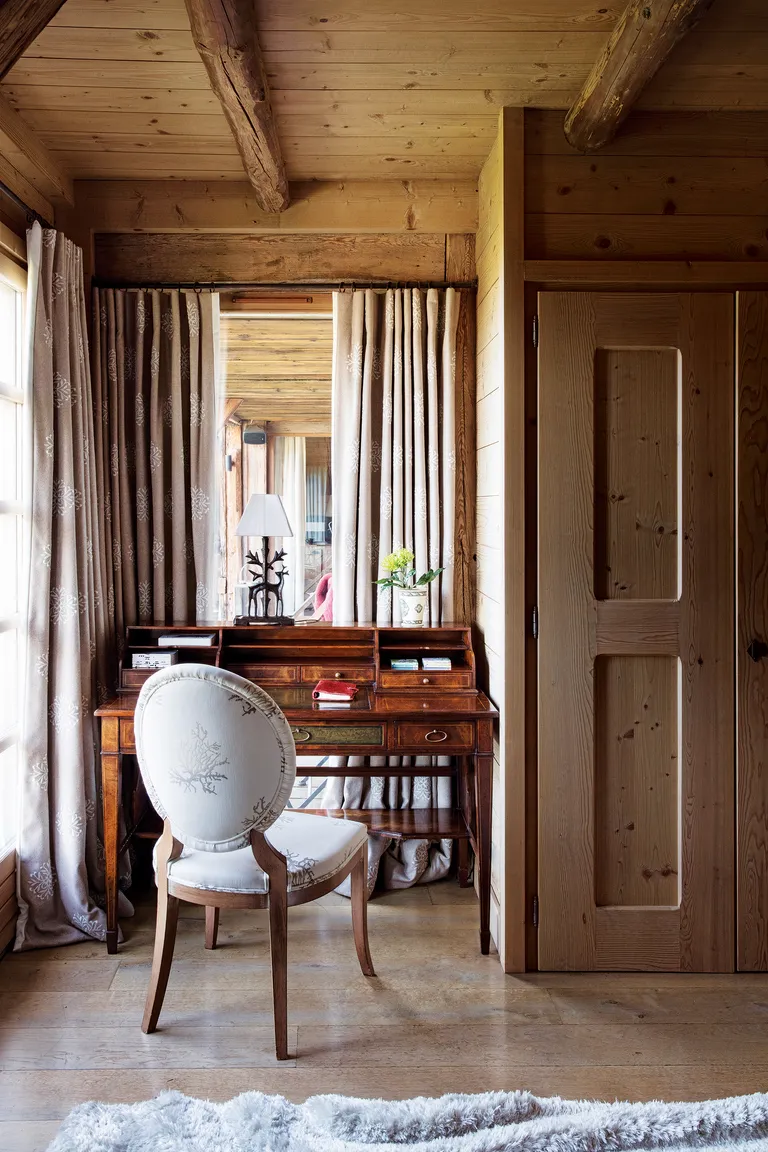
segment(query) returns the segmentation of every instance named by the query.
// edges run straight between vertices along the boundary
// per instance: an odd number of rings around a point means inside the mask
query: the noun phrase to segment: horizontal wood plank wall
[[[213,182],[173,180],[139,181],[133,180],[75,181],[77,203],[94,232],[296,232],[387,233],[391,232],[474,233],[477,226],[477,184],[475,180],[369,181],[291,183],[291,205],[281,214],[268,214],[259,208],[250,184],[238,180]]]
[[[16,895],[16,886],[15,851],[11,851],[0,860],[0,955],[12,945],[15,935],[18,910]]]
[[[522,110],[506,109],[501,114],[498,137],[481,173],[479,185],[479,225],[476,242],[478,284],[477,341],[477,649],[481,657],[483,685],[503,715],[495,748],[492,850],[492,931],[505,971],[524,969],[524,790],[524,755],[524,677],[523,663],[517,659],[521,636],[509,635],[519,628],[524,607],[522,580],[517,580],[524,553],[522,545],[524,486],[522,448],[515,449],[516,439],[524,434],[522,372],[518,373],[522,324]]]
[[[355,234],[265,234],[240,233],[202,234],[193,233],[145,234],[95,234],[95,272],[98,277],[115,283],[242,282],[285,284],[356,280],[383,284],[390,281],[443,281],[453,248],[445,233]],[[472,272],[470,255],[464,269]]]
[[[529,260],[659,260],[760,261],[768,259],[768,113],[641,112],[632,115],[615,140],[593,155],[580,155],[565,140],[560,112],[526,111],[525,158],[525,252]]]

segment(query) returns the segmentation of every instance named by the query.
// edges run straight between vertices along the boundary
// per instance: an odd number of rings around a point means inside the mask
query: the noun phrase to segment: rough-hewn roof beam
[[[242,157],[247,175],[255,190],[259,204],[266,212],[280,212],[289,205],[289,191],[276,127],[270,101],[266,74],[257,38],[254,0],[186,0],[193,37],[209,75],[212,87],[222,106]]]
[[[608,142],[631,110],[642,91],[661,66],[673,48],[698,21],[714,0],[630,0],[575,102],[566,117],[564,126],[567,140],[580,151],[593,151]]]

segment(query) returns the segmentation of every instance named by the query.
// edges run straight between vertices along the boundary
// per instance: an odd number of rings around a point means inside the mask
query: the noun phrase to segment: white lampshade
[[[250,498],[236,529],[236,534],[243,536],[279,537],[292,537],[293,533],[280,497],[275,494],[253,494]]]

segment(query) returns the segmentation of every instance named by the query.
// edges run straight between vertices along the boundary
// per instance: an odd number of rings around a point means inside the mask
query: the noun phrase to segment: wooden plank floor
[[[768,1089],[768,976],[631,975],[503,975],[495,956],[482,958],[477,951],[477,907],[473,892],[447,882],[375,898],[370,907],[371,949],[379,977],[368,982],[360,973],[354,953],[348,902],[334,895],[289,913],[289,1005],[291,1061],[279,1066],[273,1056],[266,913],[222,913],[221,948],[211,954],[203,949],[203,923],[197,908],[184,907],[160,1032],[148,1038],[138,1029],[150,967],[154,908],[146,902],[124,926],[128,938],[118,957],[109,957],[98,943],[7,957],[0,965],[0,1149],[4,1152],[38,1152],[46,1147],[69,1108],[84,1100],[135,1101],[167,1088],[221,1100],[252,1088],[301,1100],[314,1093],[331,1092],[395,1098],[458,1091],[527,1088],[537,1093],[610,1098],[706,1098]]]

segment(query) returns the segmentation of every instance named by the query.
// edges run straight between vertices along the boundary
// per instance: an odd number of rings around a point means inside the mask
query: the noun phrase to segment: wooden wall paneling
[[[768,149],[768,117],[764,112],[632,114],[616,139],[594,156],[579,155],[564,139],[558,115],[542,111],[526,112],[526,255],[530,260],[703,261],[759,261],[768,259],[765,154]]]
[[[454,282],[466,282],[475,279],[476,273],[475,248],[475,237],[474,233],[458,234],[451,233],[446,236],[445,281],[449,283]]]
[[[257,205],[251,187],[243,181],[220,181],[208,184],[198,181],[76,181],[77,202],[87,213],[95,232],[159,231],[164,232],[302,232],[381,233],[394,232],[473,234],[477,226],[477,185],[475,180],[395,181],[388,180],[342,184],[319,181],[291,184],[291,205],[281,214],[265,214]],[[181,117],[196,125],[200,117]]]
[[[18,911],[15,892],[16,876],[16,854],[12,849],[0,862],[0,956],[8,948],[12,946],[15,936]]]
[[[768,430],[768,293],[743,291],[737,297],[738,522],[737,529],[737,969],[747,971],[768,970],[768,792],[765,784],[768,761],[768,659],[751,659],[747,650],[752,641],[768,642]]]
[[[496,941],[505,971],[520,971],[525,969],[525,564],[524,531],[525,403],[522,156],[523,152],[523,117],[521,109],[504,109],[499,120],[499,135],[480,176],[476,254],[478,274],[478,383],[477,406],[478,434],[478,559],[477,629],[488,690],[502,711],[494,798],[495,826],[493,881],[499,906]]]
[[[663,260],[669,258],[688,260],[720,261],[753,259],[763,261],[768,260],[768,215],[731,216],[635,215],[554,215],[531,213],[526,218],[526,255],[535,260],[569,259],[632,259]]]
[[[424,234],[382,235],[269,235],[231,234],[226,237],[200,234],[168,235],[95,235],[96,274],[113,283],[244,282],[285,284],[356,280],[385,283],[392,280],[443,281],[445,265],[445,235]]]
[[[476,442],[476,532],[477,538],[476,601],[472,617],[479,682],[496,704],[501,702],[503,691],[503,651],[498,625],[502,612],[501,580],[492,578],[492,573],[501,574],[503,529],[501,470],[501,390],[503,383],[503,354],[504,338],[501,313],[503,230],[503,133],[500,128],[480,176],[478,186],[478,228],[476,246],[478,281],[477,304],[477,325],[476,404],[495,419],[480,419]],[[497,729],[494,740],[493,805],[491,866],[492,909],[491,933],[504,965],[504,942],[500,892],[503,860],[504,829],[500,817],[504,794]],[[493,257],[488,257],[488,249],[493,242]]]

